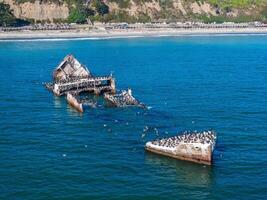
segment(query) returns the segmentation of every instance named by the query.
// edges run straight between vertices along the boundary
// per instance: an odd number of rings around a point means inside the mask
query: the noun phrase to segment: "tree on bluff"
[[[79,7],[75,8],[72,9],[68,18],[68,22],[73,23],[77,23],[81,24],[86,22],[88,17],[95,14],[95,11],[91,9],[82,7],[83,6],[77,6]]]
[[[16,24],[16,19],[12,12],[11,11],[10,6],[6,4],[2,3],[0,3],[0,26],[12,26]]]
[[[109,7],[103,2],[98,0],[96,3],[95,7],[97,12],[98,12],[98,14],[102,16],[109,13]]]

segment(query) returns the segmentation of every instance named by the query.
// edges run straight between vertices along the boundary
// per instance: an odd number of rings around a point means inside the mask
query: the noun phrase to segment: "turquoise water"
[[[100,40],[52,41],[17,41],[0,43],[0,167],[0,199],[154,199],[267,199],[267,40],[267,36],[229,36],[201,37],[194,37],[145,38]],[[121,89],[131,87],[135,96],[152,108],[148,110],[133,108],[128,109],[99,107],[95,109],[88,109],[81,115],[68,106],[64,98],[55,97],[43,87],[42,82],[49,81],[53,69],[65,55],[69,53],[73,54],[95,74],[108,74],[112,71],[116,78],[117,87]],[[145,152],[144,145],[146,141],[163,136],[171,136],[183,130],[205,130],[214,129],[218,134],[218,144],[214,154],[214,165],[210,167],[171,159]],[[151,127],[151,131],[142,139],[142,134],[145,126]],[[158,130],[160,136],[155,135],[154,128]]]

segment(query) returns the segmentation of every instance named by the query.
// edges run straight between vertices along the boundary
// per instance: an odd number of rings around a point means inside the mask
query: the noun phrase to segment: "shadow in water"
[[[54,99],[54,107],[57,109],[62,108],[62,97],[60,97],[53,95]]]
[[[72,117],[82,117],[83,115],[84,114],[78,111],[70,105],[67,103],[66,105],[66,109],[69,116]]]
[[[164,168],[165,172],[167,169],[167,173],[174,174],[172,175],[176,177],[175,178],[179,183],[184,182],[185,185],[196,187],[208,187],[212,185],[214,173],[212,172],[214,171],[212,166],[208,166],[200,164],[190,162],[186,161],[178,160],[164,156],[159,155],[149,152],[146,151],[145,156],[145,160],[146,164],[155,166],[160,168]]]
[[[66,109],[69,116],[74,117],[78,117],[76,116],[81,117],[82,115],[82,113],[78,112],[78,111],[68,104],[65,97],[62,97],[54,96],[54,107],[57,109]]]

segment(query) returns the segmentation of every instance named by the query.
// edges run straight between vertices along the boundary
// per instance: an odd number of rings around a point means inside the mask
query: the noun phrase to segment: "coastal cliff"
[[[124,17],[126,20],[124,21],[140,18],[145,21],[199,21],[210,22],[215,21],[219,22],[228,21],[235,21],[239,22],[248,21],[265,21],[266,15],[267,1],[263,0],[112,0],[107,2],[110,8],[110,12],[115,16],[116,15]]]
[[[49,2],[43,3],[42,2],[38,0],[34,1],[26,1],[22,3],[19,3],[13,0],[3,0],[4,3],[10,5],[10,7],[13,13],[16,18],[25,19],[31,19],[35,21],[39,20],[42,21],[42,20],[53,21],[59,19],[67,19],[69,15],[69,9],[66,3],[61,3],[61,4],[53,2]]]
[[[1,1],[9,5],[15,17],[22,19],[32,19],[36,21],[46,21],[65,20],[70,19],[69,22],[86,22],[85,18],[89,17],[92,21],[119,22],[140,22],[163,21],[196,21],[213,22],[234,21],[238,22],[249,21],[264,21],[267,17],[267,1],[263,0],[181,0],[102,0],[85,0],[81,1],[75,0],[48,0],[44,1],[36,0],[3,0]],[[76,20],[76,18],[82,18],[82,20]]]

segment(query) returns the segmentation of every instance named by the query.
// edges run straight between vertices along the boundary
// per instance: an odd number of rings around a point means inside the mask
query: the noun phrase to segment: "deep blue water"
[[[232,36],[200,37],[146,38],[105,40],[0,42],[0,199],[157,199],[267,199],[267,36]],[[153,109],[149,110],[110,108],[87,109],[84,114],[79,114],[66,104],[65,98],[55,97],[43,87],[42,82],[50,80],[52,71],[65,55],[69,53],[73,54],[95,74],[101,75],[113,72],[116,78],[117,88],[121,89],[131,87],[135,96]],[[214,153],[214,165],[210,167],[171,159],[145,152],[144,145],[146,141],[159,137],[174,135],[185,130],[205,130],[212,129],[217,130],[218,138],[217,148]],[[141,137],[145,126],[159,129],[160,136],[151,131],[145,138]]]

